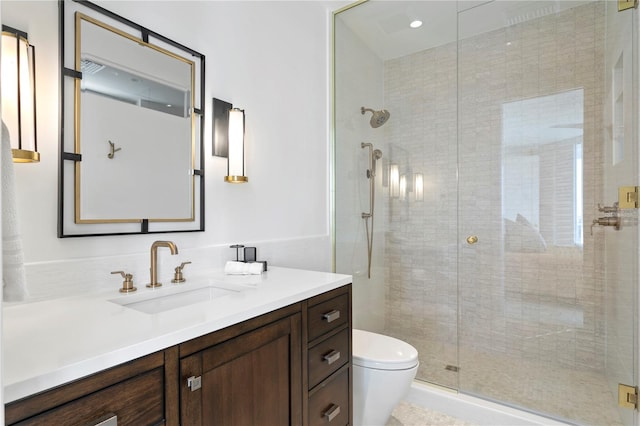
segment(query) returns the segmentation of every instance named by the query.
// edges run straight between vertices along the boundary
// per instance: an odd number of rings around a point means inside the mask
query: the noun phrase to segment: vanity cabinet
[[[95,374],[90,376],[27,398],[5,405],[5,422],[9,425],[96,425],[109,419],[117,418],[117,423],[105,423],[123,425],[151,425],[164,424],[165,414],[165,371],[164,352],[159,352]]]
[[[56,388],[5,405],[6,425],[95,425],[117,416],[117,421],[106,425],[262,425],[346,425],[352,423],[351,328],[351,284],[196,338]]]
[[[301,424],[302,414],[301,393],[302,387],[301,370],[301,321],[300,304],[296,304],[270,314],[193,341],[180,346],[181,357],[203,346],[209,346],[180,359],[180,389],[181,425],[292,425]],[[222,338],[228,339],[217,343]]]
[[[345,425],[352,424],[352,368],[351,357],[352,351],[351,322],[351,286],[347,286],[314,297],[306,301],[307,325],[307,334],[305,355],[307,359],[307,377],[305,391],[307,402],[307,411],[306,425]]]

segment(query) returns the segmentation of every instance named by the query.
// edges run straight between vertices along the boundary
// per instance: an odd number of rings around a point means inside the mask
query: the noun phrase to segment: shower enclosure
[[[354,327],[391,335],[411,343],[420,352],[419,380],[549,417],[581,424],[635,424],[635,410],[618,407],[618,384],[637,385],[638,214],[635,187],[638,183],[636,32],[637,10],[619,11],[616,1],[504,1],[482,2],[425,1],[413,2],[368,0],[334,13],[334,211],[335,271],[354,275]],[[361,105],[388,111],[383,126],[373,126]],[[372,162],[363,146],[380,148],[376,174],[366,176]],[[375,209],[375,226],[369,228],[361,213]]]

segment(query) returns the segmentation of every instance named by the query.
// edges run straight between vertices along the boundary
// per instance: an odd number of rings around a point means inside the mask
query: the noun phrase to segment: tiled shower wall
[[[554,245],[554,239],[542,224],[550,222],[555,201],[543,195],[547,189],[561,183],[561,173],[550,175],[541,166],[539,220],[534,227],[548,244],[545,250],[523,252],[506,250],[504,242],[503,175],[502,115],[504,103],[582,89],[584,98],[583,154],[584,160],[584,224],[590,224],[597,213],[597,203],[602,201],[603,148],[601,142],[604,93],[603,50],[605,30],[603,3],[596,2],[474,37],[385,62],[385,106],[394,116],[385,127],[390,162],[397,164],[408,183],[405,198],[384,196],[388,215],[386,243],[386,332],[410,342],[422,353],[419,378],[455,388],[464,387],[446,365],[461,366],[461,382],[481,368],[473,364],[483,356],[497,363],[539,360],[547,365],[597,371],[604,367],[603,243],[598,233],[590,235],[587,225],[583,246]],[[414,173],[424,173],[424,198],[417,201],[411,183]],[[465,240],[469,235],[478,235],[478,243],[470,246]]]
[[[457,160],[457,108],[456,45],[453,43],[385,62],[385,106],[393,116],[384,132],[388,139],[389,162],[398,164],[400,172],[412,185],[411,174],[422,173],[424,177],[424,192],[422,200],[417,200],[410,184],[405,199],[386,197],[388,213],[388,230],[385,255],[386,309],[386,333],[410,342],[420,353],[421,367],[417,377],[457,388],[453,375],[441,376],[445,365],[457,365],[457,288],[456,284],[457,268],[457,193],[456,182]]]

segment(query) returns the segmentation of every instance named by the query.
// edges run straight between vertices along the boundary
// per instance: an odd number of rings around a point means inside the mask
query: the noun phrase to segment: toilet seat
[[[413,346],[399,339],[362,330],[353,329],[353,349],[352,354],[353,364],[362,367],[383,370],[402,370],[414,368],[418,363],[418,352]]]

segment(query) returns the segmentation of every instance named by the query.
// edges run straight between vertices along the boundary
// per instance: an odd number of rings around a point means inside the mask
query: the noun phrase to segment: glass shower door
[[[617,14],[617,2],[519,2],[499,1],[462,11],[458,15],[458,70],[459,230],[458,273],[460,326],[459,335],[459,391],[547,415],[588,424],[631,424],[634,411],[617,411],[617,380],[629,380],[634,385],[636,297],[638,247],[636,210],[615,211],[613,203],[618,199],[617,187],[638,181],[636,140],[631,123],[633,49],[621,40],[632,39],[633,12]],[[590,226],[594,221],[610,224],[614,215],[624,216],[625,226]]]

